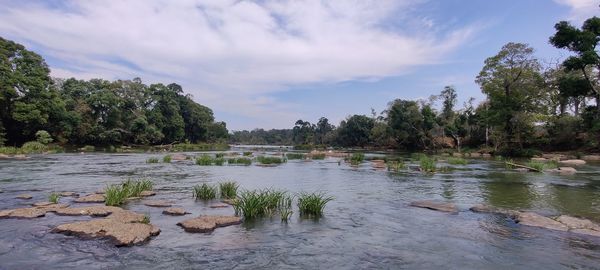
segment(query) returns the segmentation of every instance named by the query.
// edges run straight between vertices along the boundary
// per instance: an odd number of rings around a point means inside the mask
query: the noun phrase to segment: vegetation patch
[[[448,157],[447,162],[448,164],[455,165],[467,165],[468,163],[468,161],[466,159],[457,157]]]
[[[207,155],[202,155],[198,157],[196,157],[196,164],[198,165],[205,166],[209,166],[213,164],[213,159],[211,156]]]
[[[48,198],[48,201],[52,203],[57,204],[59,202],[60,194],[58,193],[54,193],[54,192],[50,194]]]
[[[159,161],[159,159],[155,157],[151,157],[150,159],[149,157],[146,161],[146,163],[158,163]]]
[[[326,158],[326,155],[323,153],[316,153],[311,155],[311,159],[316,160],[322,160]]]
[[[261,164],[269,165],[270,164],[281,164],[286,162],[286,160],[285,158],[270,156],[259,156],[258,158],[257,156],[257,161]]]
[[[105,190],[105,204],[108,206],[119,206],[125,203],[126,199],[132,197],[139,197],[143,191],[149,191],[153,189],[153,183],[149,180],[145,179],[135,180],[129,179],[119,184],[115,184],[107,186]]]
[[[253,219],[272,215],[279,209],[280,203],[286,196],[286,192],[282,191],[266,189],[266,190],[243,191],[237,199],[233,201],[233,205],[236,215],[242,215],[246,219]]]
[[[172,156],[170,155],[165,155],[163,158],[163,163],[171,163],[172,159]]]
[[[324,193],[320,192],[314,193],[300,193],[298,196],[298,206],[300,214],[304,216],[320,217],[323,213],[324,208],[329,201],[333,200],[334,197],[328,196]]]
[[[432,173],[436,172],[436,162],[434,158],[430,157],[424,155],[423,157],[422,155],[419,161],[420,169],[423,172]]]
[[[251,165],[252,163],[252,159],[243,157],[239,157],[241,158],[231,158],[227,160],[228,164],[232,165],[236,164],[243,165]]]
[[[286,153],[286,158],[289,160],[298,160],[305,159],[306,157],[306,155],[302,153],[297,153],[289,152],[291,153]]]
[[[253,154],[253,152],[249,151],[245,151],[247,152],[243,152],[243,156],[252,156]]]
[[[235,199],[237,195],[238,185],[236,182],[230,181],[228,182],[223,182],[219,183],[219,187],[221,198],[230,199]]]
[[[364,153],[358,152],[354,153],[348,158],[348,159],[351,164],[352,165],[356,166],[363,162],[365,158],[365,157]]]
[[[215,199],[217,195],[217,187],[203,183],[202,185],[198,185],[194,186],[194,197],[198,200],[208,200]]]

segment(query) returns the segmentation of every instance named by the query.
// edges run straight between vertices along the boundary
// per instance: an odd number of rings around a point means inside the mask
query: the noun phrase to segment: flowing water
[[[54,226],[76,220],[85,220],[91,218],[58,216],[51,213],[36,219],[0,219],[0,269],[248,269],[393,269],[404,268],[437,269],[532,269],[600,268],[600,238],[519,225],[504,216],[469,212],[468,208],[479,203],[511,209],[531,210],[544,215],[567,214],[600,221],[600,167],[592,164],[578,168],[580,173],[570,176],[506,171],[502,163],[491,160],[473,159],[459,170],[431,175],[410,172],[396,173],[373,169],[368,162],[355,169],[333,158],[308,162],[292,161],[276,167],[244,166],[197,166],[192,161],[151,164],[145,164],[148,157],[162,157],[158,154],[61,154],[37,156],[25,161],[0,160],[0,209],[22,207],[33,202],[46,200],[51,191],[74,191],[85,195],[128,178],[146,177],[152,180],[158,194],[154,199],[170,199],[194,214],[183,217],[163,216],[160,209],[147,207],[138,201],[129,202],[125,208],[150,215],[152,223],[163,231],[145,245],[119,248],[104,240],[86,240],[49,232]],[[318,220],[302,219],[295,213],[287,224],[281,222],[278,216],[250,223],[217,229],[210,234],[193,234],[185,232],[175,223],[200,214],[233,214],[232,208],[210,209],[207,203],[194,201],[191,191],[194,184],[214,183],[225,180],[236,180],[243,189],[271,188],[288,190],[293,193],[304,191],[325,191],[336,198],[325,207],[325,216]],[[407,206],[414,200],[438,200],[456,203],[460,210],[456,215]],[[24,193],[32,194],[35,199],[28,201],[19,200],[14,197]],[[69,202],[71,198],[61,198],[62,202]]]

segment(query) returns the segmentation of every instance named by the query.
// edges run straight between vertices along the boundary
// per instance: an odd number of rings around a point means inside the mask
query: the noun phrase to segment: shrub
[[[31,142],[27,142],[21,147],[21,151],[25,153],[42,153],[46,151],[48,149],[47,146],[39,142],[35,141],[29,141]]]
[[[220,183],[219,184],[220,194],[222,198],[231,199],[235,198],[237,195],[238,184],[235,182],[222,182]]]
[[[149,157],[146,161],[146,163],[158,163],[159,161],[159,159],[155,157],[151,157],[150,159]]]
[[[217,194],[217,188],[213,186],[203,183],[202,185],[198,185],[194,186],[194,197],[198,200],[208,200],[215,199]]]
[[[48,199],[49,201],[50,202],[56,204],[59,202],[60,194],[56,193],[55,194],[54,192],[50,194]]]
[[[317,217],[322,216],[324,208],[329,201],[333,200],[333,197],[328,196],[324,193],[300,193],[298,197],[298,205],[299,211],[301,215]]]
[[[52,142],[53,140],[51,136],[47,131],[43,130],[40,130],[35,133],[36,139],[36,141],[42,144],[47,145],[47,144]]]
[[[357,152],[351,155],[349,159],[351,164],[354,165],[358,165],[364,161],[365,157],[365,155],[363,153]]]
[[[171,155],[165,155],[163,158],[163,163],[169,163],[173,160],[172,159]]]

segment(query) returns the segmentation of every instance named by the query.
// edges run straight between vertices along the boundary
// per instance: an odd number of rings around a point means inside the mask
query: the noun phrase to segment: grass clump
[[[233,205],[236,215],[241,215],[247,220],[268,216],[270,216],[278,210],[282,199],[286,196],[286,192],[282,191],[266,189],[266,190],[243,191],[235,201]]]
[[[278,207],[280,215],[281,221],[287,223],[289,219],[293,213],[292,207],[293,197],[286,194],[285,195],[281,197],[278,203]]]
[[[196,158],[196,164],[198,165],[205,166],[209,166],[213,164],[213,158],[208,155],[201,155],[201,156]]]
[[[124,185],[112,184],[114,185],[107,186],[105,190],[105,205],[110,206],[119,206],[123,204],[125,204],[124,203],[128,197],[129,193],[128,189],[123,186]]]
[[[205,183],[201,184],[203,185],[198,185],[194,186],[194,197],[198,200],[208,200],[215,199],[217,194],[217,188],[214,186],[209,185]]]
[[[249,151],[245,152],[243,152],[243,156],[252,156],[253,152]]]
[[[286,162],[285,158],[269,156],[259,156],[258,158],[257,156],[257,161],[262,164],[268,165],[271,164],[281,164],[285,162]]]
[[[220,158],[216,158],[213,160],[215,165],[219,166],[223,166],[225,162],[225,159],[222,157],[218,157]]]
[[[225,154],[224,152],[220,152],[215,154],[215,158],[222,158],[226,155]]]
[[[447,159],[447,163],[453,165],[467,165],[468,163],[467,159],[454,157],[450,157]]]
[[[324,153],[319,153],[311,155],[311,158],[314,160],[324,160],[326,156]]]
[[[236,164],[245,165],[247,166],[252,164],[252,160],[249,158],[239,157],[241,158],[231,158],[227,160],[228,164],[232,165]]]
[[[436,170],[436,163],[435,159],[432,158],[427,156],[421,156],[420,161],[419,159],[420,169],[421,171],[429,173],[434,173]]]
[[[531,161],[527,163],[527,166],[535,169],[540,172],[544,170],[546,166],[547,165],[541,162],[535,161]]]
[[[147,214],[146,213],[140,223],[146,224],[150,224],[150,216]]]
[[[54,192],[50,194],[48,198],[48,201],[52,203],[57,204],[59,202],[60,194],[56,193],[55,194]]]
[[[333,200],[334,197],[328,196],[324,193],[300,193],[298,197],[298,206],[300,214],[306,216],[310,216],[317,217],[321,216],[326,205],[329,201]]]
[[[397,161],[389,161],[386,163],[388,172],[389,171],[393,171],[396,172],[402,170],[406,168],[406,166],[404,162],[400,160]]]
[[[305,154],[301,153],[286,153],[286,158],[289,160],[294,160],[305,159]]]
[[[151,157],[153,158],[148,158],[146,161],[146,163],[158,163],[159,161],[159,159],[155,157]]]
[[[358,165],[364,161],[365,157],[364,153],[359,152],[355,152],[357,153],[353,153],[349,158],[349,162],[350,160],[351,165],[357,166]]]
[[[146,179],[142,179],[138,180],[127,179],[126,181],[122,182],[121,186],[127,191],[127,196],[130,197],[139,197],[141,193],[141,192],[146,191],[152,190],[153,188],[153,184],[150,180]]]
[[[221,198],[231,199],[236,198],[237,194],[238,185],[236,182],[230,181],[232,182],[223,182],[219,183],[219,187]]]
[[[171,163],[172,159],[171,155],[165,155],[162,160],[163,160],[163,163]]]

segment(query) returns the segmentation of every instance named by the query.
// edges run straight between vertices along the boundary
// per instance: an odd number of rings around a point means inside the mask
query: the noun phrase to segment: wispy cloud
[[[595,15],[597,16],[600,12],[600,2],[596,0],[555,0],[555,2],[564,5],[569,6],[571,10],[570,12],[569,19],[579,22],[583,22],[586,19]]]
[[[409,16],[420,3],[413,1],[375,0],[331,1],[303,0],[275,1],[191,0],[181,1],[147,0],[117,1],[91,0],[77,1],[26,2],[0,1],[0,35],[37,46],[45,56],[60,60],[60,65],[52,66],[53,75],[83,78],[100,77],[108,79],[141,77],[147,81],[178,82],[199,101],[222,111],[247,117],[273,115],[288,123],[294,120],[294,105],[284,106],[278,101],[269,97],[269,93],[286,90],[288,86],[312,83],[328,83],[352,80],[375,80],[382,77],[398,75],[418,66],[438,63],[447,54],[467,40],[477,28],[468,26],[458,29],[436,29],[433,21],[421,16]],[[274,122],[265,127],[282,125]],[[403,22],[411,27],[402,28]],[[394,21],[392,28],[387,24]]]

